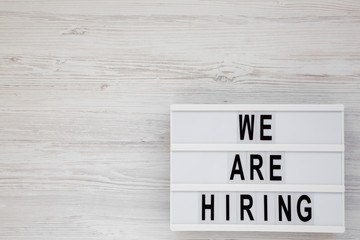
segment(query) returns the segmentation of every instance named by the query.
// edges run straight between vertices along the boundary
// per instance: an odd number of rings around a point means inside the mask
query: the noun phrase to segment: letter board
[[[344,105],[249,105],[177,104],[171,106],[171,152],[170,225],[172,230],[177,231],[275,231],[298,232],[345,232],[344,211]]]

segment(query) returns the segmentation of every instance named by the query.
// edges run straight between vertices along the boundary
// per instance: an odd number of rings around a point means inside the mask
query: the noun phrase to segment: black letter
[[[308,202],[306,203],[311,203],[311,202],[310,198],[306,195],[302,195],[298,200],[297,207],[297,212],[300,220],[304,222],[305,222],[309,221],[312,217],[312,212],[310,207],[306,207],[304,208],[306,213],[307,213],[307,215],[306,217],[302,216],[300,209],[301,205],[301,202],[304,200]]]
[[[211,220],[214,220],[214,196],[215,195],[211,194],[211,203],[209,204],[205,204],[205,194],[202,194],[202,220],[205,220],[205,211],[206,209],[210,209],[211,213]]]
[[[266,195],[264,195],[264,221],[268,221],[268,205],[267,207],[268,203],[267,203],[268,201],[268,196]]]
[[[257,173],[260,179],[260,180],[264,180],[263,176],[260,170],[263,164],[263,160],[261,155],[257,154],[250,154],[250,179],[253,180],[254,180],[254,171],[255,169]],[[259,160],[259,164],[257,165],[254,164],[254,159],[258,159]]]
[[[244,140],[245,130],[245,128],[246,126],[249,132],[249,140],[253,140],[253,135],[254,117],[256,116],[252,115],[251,116],[251,125],[250,122],[249,115],[246,114],[244,118],[244,125],[243,122],[242,116],[244,115],[239,115],[239,119],[240,135],[240,140]]]
[[[260,118],[260,140],[272,140],[272,136],[264,136],[264,129],[271,129],[271,125],[265,125],[264,122],[265,119],[272,119],[272,115],[261,115]]]
[[[274,169],[279,169],[279,170],[281,169],[281,165],[274,165],[274,160],[281,160],[281,155],[270,155],[270,180],[273,181],[281,181],[282,179],[282,177],[280,176],[274,176]]]
[[[251,195],[246,194],[242,195],[241,193],[240,198],[240,202],[241,216],[241,220],[244,220],[244,210],[246,210],[248,214],[251,221],[255,220],[254,219],[252,214],[250,210],[253,204],[253,200],[251,196]],[[248,205],[244,205],[244,201],[245,199],[249,200],[249,204]]]
[[[244,176],[241,164],[240,158],[238,154],[236,154],[235,157],[231,173],[230,180],[233,180],[235,174],[240,174],[241,180],[244,180]],[[236,169],[237,166],[239,166],[239,169]]]
[[[229,203],[230,202],[228,193],[226,196],[226,220],[229,221],[230,219]]]
[[[282,209],[284,210],[286,217],[288,221],[291,221],[291,196],[289,195],[287,196],[288,200],[287,199],[288,205],[287,209],[284,202],[284,201],[281,195],[279,195],[279,221],[282,221]]]

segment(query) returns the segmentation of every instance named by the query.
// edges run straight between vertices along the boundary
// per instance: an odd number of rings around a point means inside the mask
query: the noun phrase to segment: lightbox
[[[171,105],[171,176],[170,199],[170,228],[175,231],[276,231],[299,232],[345,232],[344,210],[344,105],[201,105]]]

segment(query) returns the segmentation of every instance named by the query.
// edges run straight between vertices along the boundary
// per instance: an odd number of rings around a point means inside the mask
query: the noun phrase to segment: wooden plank
[[[232,239],[359,239],[360,235],[358,224],[360,220],[360,162],[358,158],[360,151],[360,70],[360,1],[319,1],[202,1],[198,0],[146,1],[37,0],[33,1],[2,0],[0,6],[0,239]],[[346,234],[276,233],[197,232],[175,233],[169,229],[169,108],[172,103],[295,104],[345,104],[345,176]]]

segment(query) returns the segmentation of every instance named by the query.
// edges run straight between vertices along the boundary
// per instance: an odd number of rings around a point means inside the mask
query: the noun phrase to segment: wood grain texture
[[[360,40],[360,1],[305,0],[301,1],[176,0],[172,1],[62,0],[36,0],[32,1],[0,0],[0,239],[257,239],[360,239],[360,233]],[[346,234],[261,233],[243,232],[170,232],[169,227],[169,107],[171,103],[339,103],[345,104],[346,164]]]

